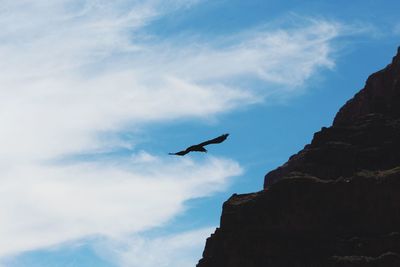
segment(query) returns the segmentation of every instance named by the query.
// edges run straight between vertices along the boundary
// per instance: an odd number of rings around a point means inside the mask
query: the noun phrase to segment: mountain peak
[[[400,77],[400,46],[397,51],[397,55],[392,59],[392,63],[387,66],[383,69],[371,75],[367,80],[364,88],[359,92],[340,109],[334,120],[333,125],[347,125],[352,123],[360,117],[372,113],[378,113],[393,117],[400,117],[400,85],[399,81]]]
[[[323,180],[334,180],[340,177],[348,177],[361,170],[369,170],[373,171],[395,167],[400,164],[400,121],[400,49],[390,65],[368,77],[364,88],[360,91],[341,108],[337,114],[331,127],[323,127],[320,132],[315,133],[312,142],[302,150],[293,156],[282,166],[268,173],[265,177],[264,187],[267,188],[279,180],[295,176],[299,173],[313,176]]]

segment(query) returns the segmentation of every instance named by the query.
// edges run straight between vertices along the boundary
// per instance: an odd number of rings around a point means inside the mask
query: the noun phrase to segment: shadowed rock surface
[[[364,88],[342,107],[336,116],[333,125],[316,133],[311,143],[298,153],[292,156],[287,163],[266,175],[263,191],[250,194],[234,195],[224,203],[220,226],[207,241],[203,256],[197,267],[261,267],[265,266],[282,267],[332,267],[363,266],[363,267],[400,266],[400,72],[400,56],[399,52],[390,65],[369,77]]]

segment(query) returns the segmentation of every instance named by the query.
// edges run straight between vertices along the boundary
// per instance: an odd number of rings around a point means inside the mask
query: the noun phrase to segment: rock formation
[[[314,135],[312,142],[290,158],[287,163],[266,175],[263,191],[250,194],[234,195],[224,203],[220,226],[207,241],[203,256],[197,266],[202,267],[329,267],[364,266],[368,267],[393,266],[400,266],[400,58],[400,49],[391,64],[369,77],[364,88],[343,106],[337,114],[331,127],[322,129]]]

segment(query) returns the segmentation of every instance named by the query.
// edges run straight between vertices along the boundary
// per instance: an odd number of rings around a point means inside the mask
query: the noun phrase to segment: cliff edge
[[[220,226],[207,240],[202,259],[198,263],[198,267],[301,267],[389,266],[400,266],[400,70],[400,48],[397,54],[386,68],[371,75],[368,79],[364,88],[343,106],[336,115],[332,126],[315,133],[312,142],[290,158],[284,165],[268,173],[265,177],[264,190],[253,194],[234,195],[224,203]]]

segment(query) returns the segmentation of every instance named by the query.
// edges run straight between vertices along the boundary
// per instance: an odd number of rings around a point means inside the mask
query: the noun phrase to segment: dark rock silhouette
[[[382,70],[370,76],[364,88],[342,107],[336,116],[331,127],[322,129],[314,135],[312,142],[301,151],[289,159],[287,163],[266,175],[263,191],[241,195],[234,195],[224,203],[220,226],[207,241],[203,256],[197,267],[335,267],[360,266],[365,267],[400,266],[400,70],[400,50],[391,64]]]
[[[169,155],[174,155],[183,156],[190,152],[207,152],[207,150],[203,147],[210,144],[216,144],[221,143],[225,140],[226,140],[229,134],[224,134],[220,136],[215,138],[201,143],[196,145],[193,145],[189,147],[184,150],[174,153],[169,153]]]

